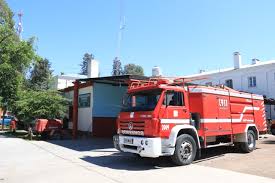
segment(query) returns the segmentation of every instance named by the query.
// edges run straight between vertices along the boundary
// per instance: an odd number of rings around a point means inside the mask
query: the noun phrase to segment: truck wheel
[[[241,143],[240,147],[243,152],[247,153],[251,152],[255,149],[256,145],[256,138],[255,138],[256,136],[254,132],[255,131],[249,130],[248,129],[247,136],[247,142],[245,142]]]
[[[183,134],[178,137],[177,137],[175,149],[174,153],[171,158],[174,164],[179,165],[188,165],[192,163],[195,158],[197,149],[196,144],[196,143],[193,137],[187,134]]]

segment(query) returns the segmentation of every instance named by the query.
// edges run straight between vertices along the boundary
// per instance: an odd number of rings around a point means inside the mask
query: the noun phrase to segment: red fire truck
[[[171,156],[172,161],[177,165],[186,165],[192,163],[196,156],[199,157],[202,148],[207,148],[225,145],[233,145],[237,146],[244,152],[251,152],[255,149],[256,141],[261,133],[265,133],[267,129],[263,96],[259,95],[241,92],[222,86],[215,87],[194,85],[188,84],[185,79],[176,79],[171,81],[168,79],[151,79],[147,81],[132,81],[129,86],[127,95],[123,102],[123,106],[117,120],[117,134],[113,138],[115,148],[124,152],[136,153],[142,157],[148,157]]]

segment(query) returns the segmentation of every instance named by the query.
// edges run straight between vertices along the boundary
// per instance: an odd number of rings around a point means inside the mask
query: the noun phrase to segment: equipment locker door
[[[203,103],[202,101],[203,108],[203,112],[201,121],[202,123],[203,131],[205,136],[217,136],[219,132],[219,126],[216,124],[219,122],[218,107],[217,109],[218,103],[217,96],[213,94],[204,94],[203,92],[202,97]]]
[[[219,129],[219,135],[227,135],[232,133],[232,125],[231,114],[230,107],[229,96],[224,96],[222,95],[217,97],[218,109],[218,116],[219,120],[217,124]]]

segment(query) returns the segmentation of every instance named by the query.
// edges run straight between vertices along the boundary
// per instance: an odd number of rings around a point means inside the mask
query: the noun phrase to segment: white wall
[[[74,85],[73,83],[76,79],[87,78],[87,76],[83,75],[74,74],[70,74],[68,75],[59,75],[54,77],[51,86],[52,89],[56,89],[58,90],[66,88]]]
[[[79,91],[79,95],[84,94],[90,93],[91,97],[90,103],[90,107],[79,107],[78,110],[78,130],[83,131],[87,131],[92,132],[92,117],[93,99],[93,88],[94,87],[90,86],[85,88],[80,88]],[[75,91],[65,92],[64,96],[73,102],[73,98],[74,92]],[[72,121],[70,121],[69,124],[69,129],[72,129]]]
[[[93,99],[93,87],[92,86],[88,87],[79,89],[79,95],[84,94],[90,93],[91,95],[90,100],[90,107],[80,108],[78,108],[78,130],[83,131],[92,131],[92,117]]]

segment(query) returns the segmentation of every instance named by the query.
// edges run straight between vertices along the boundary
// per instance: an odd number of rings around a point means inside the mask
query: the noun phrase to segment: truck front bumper
[[[124,152],[128,152],[138,154],[142,157],[150,157],[155,158],[160,156],[169,155],[173,154],[174,150],[174,148],[164,148],[162,144],[162,139],[158,137],[154,138],[150,138],[133,136],[116,135],[113,137],[114,147],[120,151]],[[163,150],[164,151],[166,152],[164,154]]]

